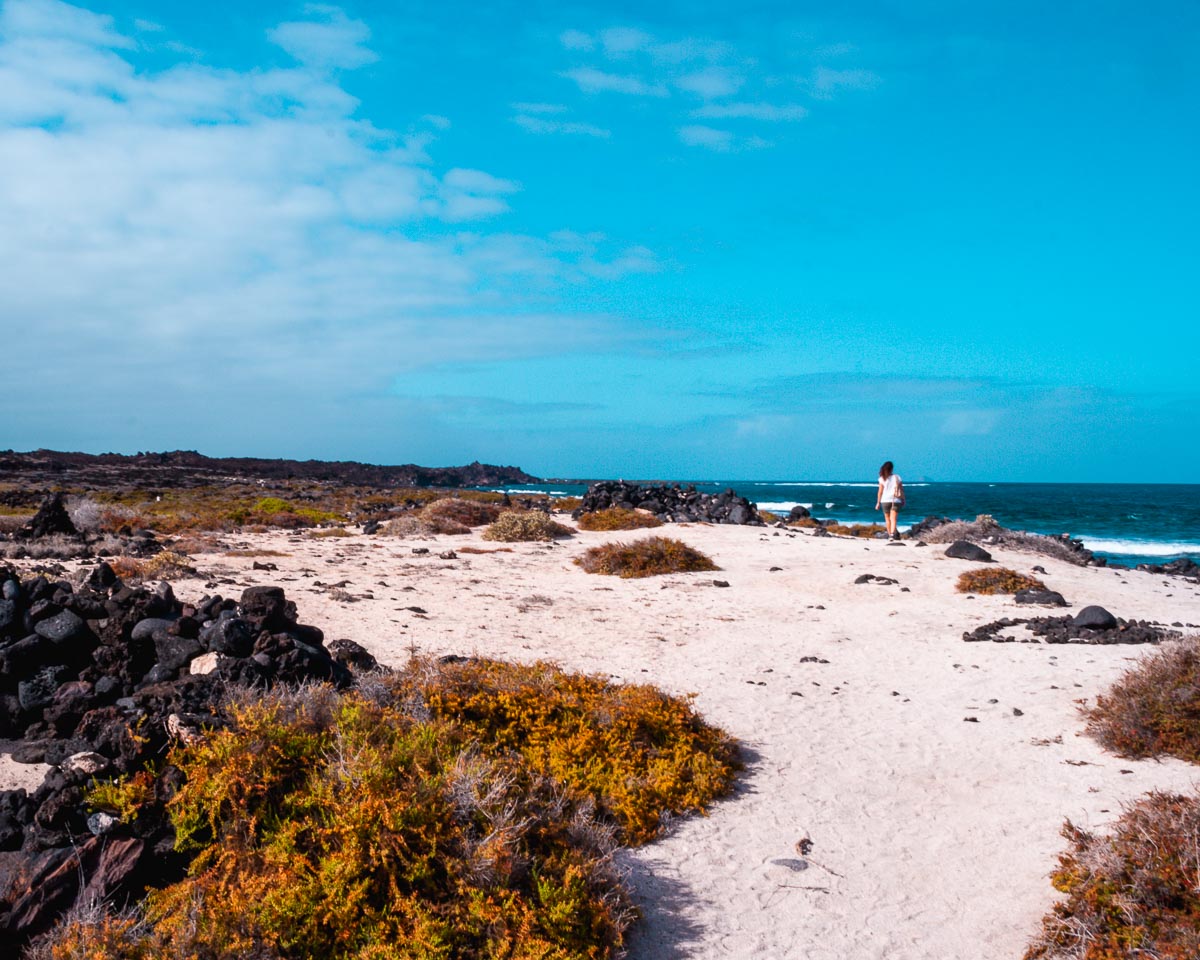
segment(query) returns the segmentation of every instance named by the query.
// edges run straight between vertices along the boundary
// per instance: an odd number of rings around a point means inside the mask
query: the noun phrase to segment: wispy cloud
[[[800,121],[809,115],[809,109],[798,104],[776,104],[760,102],[732,102],[730,103],[709,103],[693,111],[692,116],[703,119],[749,119],[772,122]]]
[[[283,23],[268,32],[269,38],[301,63],[320,68],[355,69],[377,60],[378,56],[364,45],[370,37],[370,30],[364,22],[350,19],[340,8],[318,4],[308,4],[304,9],[311,19]]]
[[[559,42],[577,63],[559,73],[586,95],[620,94],[663,102],[664,108],[675,116],[675,131],[681,143],[723,153],[772,146],[766,138],[745,128],[751,124],[797,122],[808,117],[811,108],[799,102],[775,102],[780,86],[795,82],[790,66],[786,71],[773,70],[761,51],[740,48],[723,40],[693,37],[664,40],[638,27],[618,26],[591,32],[571,28],[559,35]],[[881,80],[872,70],[853,68],[834,69],[819,62],[825,59],[847,57],[856,51],[851,44],[833,43],[806,54],[812,66],[800,82],[801,89],[814,101],[829,101],[842,91],[873,89]],[[525,121],[521,124],[535,132],[557,132],[551,125]],[[719,126],[679,122],[683,119],[727,121]]]
[[[574,81],[584,93],[612,92],[637,96],[662,97],[670,96],[668,88],[664,83],[650,83],[637,76],[613,73],[590,67],[585,67],[564,71],[563,76]]]
[[[545,119],[541,117],[519,114],[513,118],[513,122],[529,132],[537,134],[549,134],[578,135],[606,139],[611,136],[611,131],[589,123]]]
[[[333,7],[307,8],[308,19],[269,32],[301,61],[293,68],[211,69],[186,60],[160,68],[138,61],[138,45],[115,30],[112,19],[49,0],[4,0],[0,5],[0,282],[7,351],[32,358],[54,342],[56,362],[76,372],[55,403],[106,393],[112,408],[135,409],[149,392],[163,397],[189,384],[197,357],[211,358],[240,404],[333,393],[352,381],[358,390],[384,389],[397,372],[453,356],[513,356],[620,338],[614,319],[561,312],[554,305],[566,285],[599,282],[658,268],[652,252],[594,235],[585,243],[505,232],[497,226],[520,193],[515,179],[468,162],[438,166],[438,134],[450,121],[436,114],[398,131],[374,125],[332,73],[369,62],[368,30]],[[38,388],[39,366],[27,363],[5,379],[10,404]]]
[[[868,91],[876,88],[880,82],[880,77],[872,71],[861,69],[834,69],[818,65],[807,82],[813,96],[819,99],[830,99],[841,91]]]

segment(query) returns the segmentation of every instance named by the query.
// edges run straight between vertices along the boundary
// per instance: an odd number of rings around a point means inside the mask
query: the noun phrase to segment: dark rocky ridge
[[[0,480],[46,489],[65,486],[105,489],[126,486],[181,488],[203,486],[229,480],[303,480],[348,486],[399,487],[461,487],[539,482],[516,466],[495,466],[476,462],[460,467],[424,467],[411,464],[388,466],[345,461],[334,462],[252,458],[210,458],[191,450],[127,455],[109,453],[97,455],[46,450],[24,452],[0,451]],[[35,494],[30,504],[40,503],[41,494]]]
[[[583,497],[581,506],[572,513],[576,519],[585,513],[616,507],[646,510],[665,522],[705,522],[721,524],[765,525],[754,503],[728,489],[719,494],[707,494],[697,491],[694,486],[659,484],[644,485],[625,481],[600,481],[592,484]]]
[[[66,910],[86,896],[119,901],[178,876],[187,863],[174,849],[173,829],[163,820],[128,824],[86,807],[85,793],[92,781],[139,772],[164,755],[170,744],[224,724],[223,705],[236,689],[265,689],[275,684],[323,681],[346,687],[352,680],[350,669],[369,670],[377,666],[369,653],[349,640],[326,644],[321,630],[298,622],[296,609],[279,586],[248,587],[237,600],[208,596],[193,604],[179,601],[165,582],[153,589],[128,587],[101,561],[80,586],[39,577],[20,580],[14,571],[0,567],[0,734],[15,760],[50,763],[54,768],[36,791],[0,790],[0,942],[18,944],[45,929]],[[166,798],[177,786],[178,772],[169,766],[158,774],[154,789]]]

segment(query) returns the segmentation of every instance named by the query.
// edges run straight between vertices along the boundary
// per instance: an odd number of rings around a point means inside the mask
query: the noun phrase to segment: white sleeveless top
[[[890,476],[882,481],[883,485],[882,493],[880,497],[881,502],[891,502],[898,499],[897,492],[897,488],[901,478],[894,473]]]

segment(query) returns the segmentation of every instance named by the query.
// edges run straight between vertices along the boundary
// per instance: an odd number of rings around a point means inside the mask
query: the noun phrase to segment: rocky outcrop
[[[127,587],[102,561],[79,587],[41,577],[21,580],[13,571],[0,567],[0,737],[13,741],[12,757],[23,762],[45,762],[55,767],[36,791],[0,791],[0,854],[21,860],[6,891],[0,889],[0,942],[19,943],[44,929],[66,909],[88,897],[132,896],[183,867],[169,823],[162,821],[128,824],[86,808],[85,791],[94,779],[137,773],[162,758],[173,741],[189,741],[224,723],[223,706],[232,690],[313,681],[348,686],[353,670],[374,670],[378,665],[366,650],[346,640],[326,647],[321,630],[298,622],[296,608],[279,586],[250,587],[237,600],[211,596],[194,603],[180,602],[166,582],[153,589]],[[169,797],[177,771],[167,766],[153,788]]]
[[[1161,575],[1178,576],[1200,584],[1200,565],[1188,558],[1180,558],[1164,564],[1140,564],[1136,565],[1137,570]]]
[[[65,508],[62,493],[56,492],[44,501],[31,521],[19,531],[19,536],[24,539],[35,539],[55,535],[78,536],[78,531]]]
[[[65,485],[109,488],[120,486],[182,488],[222,482],[232,478],[248,480],[308,480],[358,486],[395,487],[458,487],[530,483],[539,480],[514,466],[496,466],[475,462],[459,467],[424,467],[413,464],[389,466],[351,462],[302,461],[249,458],[209,458],[191,450],[130,455],[109,454],[96,455],[42,450],[22,453],[0,450],[0,472],[20,479],[25,486],[43,484],[43,489]]]
[[[944,554],[948,557],[978,562],[994,562],[991,554],[977,545],[964,540],[954,541],[946,550]]]
[[[1053,617],[1019,618],[1003,618],[963,633],[963,640],[969,642],[1077,644],[1099,645],[1160,643],[1165,640],[1178,639],[1182,634],[1163,625],[1143,620],[1125,620],[1117,617],[1100,607],[1085,607],[1079,614]]]
[[[613,507],[646,510],[665,522],[704,522],[720,524],[765,525],[759,515],[755,504],[728,489],[719,494],[704,494],[689,486],[660,484],[644,485],[622,481],[604,481],[591,484],[581,501],[581,506],[572,514],[576,519],[583,514]]]

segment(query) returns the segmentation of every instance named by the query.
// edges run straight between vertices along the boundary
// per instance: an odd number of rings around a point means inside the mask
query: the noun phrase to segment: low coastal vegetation
[[[584,513],[578,519],[578,528],[589,531],[613,531],[660,527],[663,522],[648,512],[616,507],[610,507],[601,510]]]
[[[555,521],[547,514],[536,510],[531,511],[506,511],[500,514],[495,521],[486,528],[482,535],[485,540],[505,542],[520,542],[549,541],[573,535],[573,529]]]
[[[638,578],[670,573],[716,571],[720,569],[708,556],[678,540],[664,537],[651,537],[629,543],[616,542],[591,548],[574,561],[588,573],[615,575],[624,578]]]
[[[831,521],[824,521],[811,517],[806,517],[788,522],[789,526],[805,528],[824,528],[828,533],[839,536],[863,538],[874,538],[878,535],[885,535],[887,531],[886,526],[881,524],[843,524]]]
[[[1062,833],[1071,844],[1052,876],[1053,886],[1068,897],[1044,919],[1042,932],[1025,954],[1025,960],[1132,960],[1152,957],[1161,960],[1194,960],[1200,953],[1200,797],[1152,793],[1126,809],[1109,836],[1097,836],[1067,822]]]
[[[1062,833],[1070,843],[1052,877],[1055,888],[1067,896],[1044,920],[1042,931],[1026,953],[1026,960],[1130,960],[1151,956],[1167,960],[1195,960],[1200,951],[1200,796],[1151,793],[1127,808],[1108,836],[1097,836],[1067,822]],[[1093,706],[1084,708],[1089,733],[1105,747],[1124,757],[1143,758],[1171,755],[1195,763],[1200,762],[1200,637],[1165,645],[1117,681]]]
[[[1033,590],[1046,591],[1046,585],[1036,578],[1022,574],[1009,568],[997,567],[965,571],[958,578],[956,588],[959,592],[989,595],[1000,594],[1015,594],[1024,590]]]
[[[1137,758],[1171,755],[1193,763],[1200,763],[1200,638],[1192,638],[1164,646],[1141,661],[1138,666],[1126,673],[1086,711],[1089,733],[1106,748],[1122,756]]]
[[[162,767],[91,791],[92,807],[131,820],[168,816],[179,848],[193,856],[185,878],[151,893],[135,911],[74,916],[34,946],[30,960],[170,958],[421,958],[507,957],[516,960],[566,960],[615,957],[635,916],[613,857],[618,843],[637,845],[657,837],[670,817],[702,811],[730,789],[738,764],[735,742],[697,717],[689,703],[644,686],[621,686],[542,663],[524,666],[479,659],[415,659],[395,674],[362,676],[357,689],[341,694],[323,685],[243,696],[228,705],[228,726],[191,745],[175,745]]]

